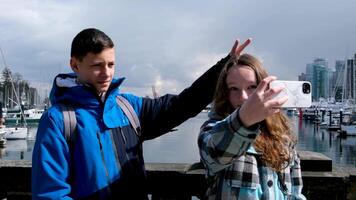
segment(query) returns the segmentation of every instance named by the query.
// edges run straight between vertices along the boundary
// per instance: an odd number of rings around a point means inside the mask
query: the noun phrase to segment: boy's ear
[[[76,73],[78,72],[78,61],[75,57],[71,57],[70,61],[70,65],[73,71]]]

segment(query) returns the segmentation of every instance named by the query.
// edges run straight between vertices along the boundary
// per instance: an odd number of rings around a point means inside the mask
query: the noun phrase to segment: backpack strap
[[[64,130],[65,138],[68,143],[70,145],[70,149],[75,143],[75,131],[77,122],[74,108],[71,105],[59,104],[60,107],[62,112],[64,125]]]
[[[64,125],[64,130],[65,138],[69,147],[70,154],[69,173],[69,183],[74,183],[74,156],[74,150],[76,142],[76,129],[77,121],[74,108],[71,105],[59,104],[59,106],[62,112]]]
[[[119,106],[123,111],[128,118],[138,137],[140,138],[141,136],[141,131],[140,122],[138,118],[137,114],[131,104],[122,96],[117,96],[117,98],[116,99]]]
[[[77,121],[74,108],[71,105],[59,104],[60,108],[62,112],[64,124],[64,130],[65,138],[71,149],[74,148],[76,141],[75,133]],[[125,98],[121,96],[117,96],[117,102],[120,107],[128,118],[136,133],[140,138],[141,135],[141,131],[140,122],[137,115],[132,106]]]

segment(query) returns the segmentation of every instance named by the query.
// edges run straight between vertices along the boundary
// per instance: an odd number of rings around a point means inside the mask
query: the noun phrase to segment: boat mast
[[[23,109],[22,108],[20,100],[17,93],[15,89],[15,87],[12,77],[11,73],[9,73],[9,76],[13,91],[15,95],[17,103],[18,102],[20,103],[18,104],[20,109],[21,114],[24,120],[24,125],[27,126],[26,118],[25,118]],[[9,68],[6,63],[6,62],[3,52],[2,48],[0,46],[0,51],[2,58],[4,66],[4,68]]]

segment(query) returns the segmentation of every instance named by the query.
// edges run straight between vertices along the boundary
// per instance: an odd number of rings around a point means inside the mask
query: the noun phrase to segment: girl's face
[[[251,94],[256,89],[257,85],[257,81],[255,73],[249,66],[243,65],[235,65],[230,68],[227,73],[226,83],[229,91],[229,101],[230,103],[235,109],[241,106],[248,98]]]

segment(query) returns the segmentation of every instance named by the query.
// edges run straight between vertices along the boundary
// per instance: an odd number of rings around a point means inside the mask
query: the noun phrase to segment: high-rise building
[[[354,58],[344,60],[340,60],[336,61],[335,66],[336,72],[335,86],[334,90],[335,98],[338,101],[342,101],[346,99],[355,99],[356,97],[356,55],[355,53]]]
[[[342,101],[344,92],[342,91],[346,89],[346,76],[345,65],[345,61],[343,60],[337,60],[335,63],[335,77],[332,82],[332,83],[334,86],[332,95],[335,99],[337,101]]]
[[[336,85],[335,86],[336,82],[336,78],[337,80],[336,72],[330,68],[328,68],[328,84],[329,82],[328,89],[328,98],[331,98],[335,100],[335,95],[336,89],[335,91]]]
[[[331,71],[328,67],[328,61],[322,58],[316,58],[313,63],[307,64],[306,69],[306,79],[311,82],[312,86],[312,95],[313,101],[318,101],[320,97],[321,98],[326,98],[330,97],[330,83],[329,85],[331,74],[330,76],[330,71]]]
[[[313,74],[313,64],[307,64],[306,69],[306,79],[311,82],[312,82]]]
[[[344,99],[351,99],[355,98],[355,93],[356,95],[355,88],[355,68],[354,59],[347,59],[346,64],[346,88],[344,91]]]
[[[306,74],[304,73],[302,73],[302,74],[298,76],[298,81],[309,81],[309,80]]]
[[[312,86],[312,95],[313,101],[317,101],[321,98],[333,98],[337,101],[342,101],[346,99],[352,99],[356,100],[356,53],[353,58],[344,60],[337,60],[335,63],[335,71],[331,70],[328,66],[327,60],[322,58],[316,58],[313,62],[306,65],[306,72],[298,76],[298,80],[302,81],[306,80],[311,82]]]
[[[351,79],[353,87],[352,89],[353,89],[352,99],[356,99],[356,54],[354,54],[354,58],[350,60],[352,60],[352,63],[349,64],[352,65],[352,79]]]
[[[355,71],[354,60],[352,59],[347,59],[346,62],[345,76],[345,80],[343,84],[343,99],[350,99],[355,98]]]

